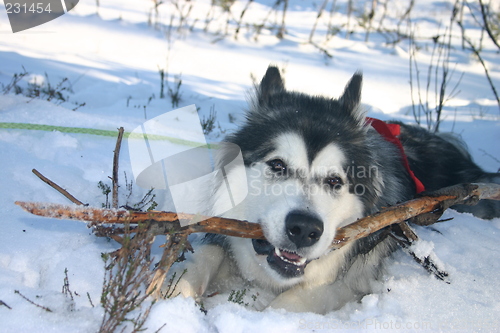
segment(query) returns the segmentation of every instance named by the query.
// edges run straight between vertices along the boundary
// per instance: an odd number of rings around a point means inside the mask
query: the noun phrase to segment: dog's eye
[[[325,181],[326,184],[333,189],[340,189],[340,188],[343,184],[343,182],[341,178],[339,177],[330,177],[331,178],[327,178]]]
[[[286,165],[282,160],[278,159],[275,159],[268,162],[267,163],[270,167],[272,171],[278,173],[285,174],[287,170],[287,166]]]

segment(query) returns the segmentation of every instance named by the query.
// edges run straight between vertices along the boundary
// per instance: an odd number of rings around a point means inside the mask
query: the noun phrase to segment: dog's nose
[[[289,239],[299,248],[308,247],[314,245],[320,238],[323,232],[323,222],[319,219],[315,217],[305,213],[301,212],[292,212],[287,215],[285,221],[286,227],[286,231]]]

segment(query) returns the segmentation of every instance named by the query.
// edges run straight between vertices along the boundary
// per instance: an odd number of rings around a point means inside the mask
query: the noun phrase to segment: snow
[[[253,77],[260,79],[270,62],[284,67],[287,88],[337,97],[354,71],[361,70],[364,75],[363,103],[373,117],[413,122],[409,84],[409,49],[406,40],[391,47],[381,34],[372,33],[366,44],[363,32],[353,33],[348,40],[343,32],[333,37],[327,47],[333,58],[326,58],[315,46],[305,43],[318,9],[313,2],[290,1],[285,39],[280,40],[264,29],[257,42],[244,27],[237,41],[231,36],[221,39],[212,32],[225,27],[225,18],[212,22],[211,33],[203,33],[204,19],[211,1],[195,2],[191,16],[201,18],[193,31],[169,32],[156,30],[147,24],[153,3],[131,0],[102,0],[97,14],[94,0],[81,0],[71,12],[46,24],[12,35],[5,12],[0,5],[0,87],[8,85],[14,74],[26,71],[30,74],[19,84],[26,88],[29,82],[47,80],[55,87],[66,76],[71,84],[68,102],[54,103],[12,93],[0,94],[0,122],[10,122],[114,130],[122,125],[129,132],[147,120],[174,109],[168,97],[160,100],[159,68],[167,70],[169,83],[173,88],[176,77],[182,79],[180,107],[195,104],[206,118],[213,106],[217,112],[217,127],[207,138],[215,142],[236,128],[242,118]],[[67,200],[32,174],[33,167],[91,206],[99,207],[106,200],[96,185],[100,181],[109,184],[115,139],[111,137],[50,131],[0,128],[1,175],[0,205],[2,231],[0,235],[0,300],[9,306],[0,305],[1,332],[96,332],[104,312],[99,306],[104,270],[101,254],[117,249],[116,243],[94,236],[84,223],[36,217],[25,212],[13,203],[17,200],[68,204]],[[280,310],[254,311],[250,295],[243,301],[251,303],[248,308],[216,296],[207,314],[203,313],[192,299],[178,298],[156,302],[145,325],[151,333],[163,326],[161,332],[231,332],[406,331],[410,332],[459,331],[500,332],[500,219],[485,221],[449,210],[444,216],[453,220],[417,230],[422,240],[415,250],[422,255],[433,253],[440,266],[450,273],[451,284],[447,284],[432,277],[400,250],[388,262],[388,270],[374,293],[325,316],[308,313],[290,313]],[[475,160],[486,170],[494,172],[500,168],[500,133],[499,110],[481,66],[475,58],[461,51],[458,42],[451,58],[456,65],[454,83],[464,73],[459,85],[460,92],[447,103],[441,130],[457,133],[466,141]],[[447,23],[452,1],[434,2],[427,0],[416,3],[413,13],[422,41],[435,33],[438,25]],[[500,63],[497,50],[486,42],[483,55],[497,90],[500,86]],[[246,19],[260,22],[274,1],[253,3]],[[120,168],[131,180],[133,172],[125,140],[121,152]],[[420,71],[425,72],[431,59],[431,45],[426,43],[418,57]],[[77,293],[74,306],[61,291],[66,268],[71,290]],[[190,122],[186,121],[175,127],[186,140],[190,140]],[[393,15],[404,12],[407,3],[396,0],[389,8]],[[167,22],[174,8],[161,9],[160,22]],[[53,311],[48,312],[27,302],[16,291]],[[345,2],[338,2],[339,12],[333,16],[337,19],[345,18]],[[137,202],[145,192],[135,187],[131,202]],[[315,37],[324,35],[326,24],[319,24]],[[234,13],[239,13],[246,2],[237,2]],[[465,24],[477,36],[472,19]],[[126,195],[122,190],[121,202],[125,203]],[[398,22],[387,17],[387,24]]]

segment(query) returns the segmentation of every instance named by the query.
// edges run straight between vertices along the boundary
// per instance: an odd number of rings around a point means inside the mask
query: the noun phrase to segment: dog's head
[[[243,273],[250,279],[258,279],[265,270],[268,281],[262,282],[278,288],[286,287],[302,281],[308,263],[327,254],[338,227],[348,224],[363,216],[376,198],[380,189],[376,166],[366,142],[365,114],[359,108],[362,78],[361,74],[355,74],[347,85],[343,94],[338,100],[286,91],[279,70],[275,67],[269,67],[256,92],[246,123],[237,133],[228,137],[228,141],[241,147],[246,168],[248,194],[245,200],[229,213],[232,217],[260,223],[267,240],[231,239],[233,254]]]

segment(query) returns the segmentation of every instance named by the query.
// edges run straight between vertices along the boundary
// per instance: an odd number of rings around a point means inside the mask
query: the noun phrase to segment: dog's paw
[[[268,308],[280,309],[284,309],[289,312],[311,312],[321,314],[325,314],[331,311],[339,309],[343,306],[350,300],[354,299],[355,297],[351,290],[346,285],[338,281],[336,283],[316,286],[312,287],[306,287],[298,286],[288,290],[279,295],[269,304]]]
[[[165,291],[165,295],[169,297],[175,297],[181,295],[186,298],[191,297],[193,297],[195,300],[200,297],[196,291],[196,289],[187,279],[181,278],[181,279],[177,281]]]
[[[268,306],[268,308],[277,309],[283,309],[289,312],[296,312],[294,313],[303,312],[309,312],[310,310],[302,300],[298,298],[289,295],[285,295],[284,297],[280,295],[271,302]]]
[[[185,298],[193,298],[197,303],[201,303],[201,296],[198,292],[199,288],[196,288],[189,280],[182,278],[176,281],[175,285],[165,286],[162,291],[163,298],[174,298],[178,296],[181,296]]]

